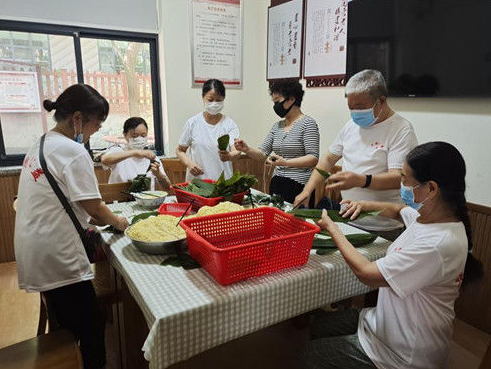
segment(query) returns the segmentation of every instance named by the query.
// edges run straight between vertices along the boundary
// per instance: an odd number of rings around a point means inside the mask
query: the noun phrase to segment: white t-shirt
[[[229,151],[233,145],[235,139],[239,137],[239,130],[235,122],[230,118],[224,115],[220,121],[215,125],[208,124],[203,116],[202,111],[188,120],[185,125],[179,140],[179,145],[189,147],[189,154],[191,159],[204,170],[204,174],[195,178],[187,169],[186,180],[188,181],[194,178],[217,180],[223,170],[224,171],[226,180],[234,174],[231,161],[223,162],[219,159],[217,138],[228,133],[230,137]]]
[[[454,315],[454,301],[458,296],[468,252],[467,239],[463,222],[454,222],[434,224],[422,224],[415,221],[420,214],[415,210],[406,206],[400,213],[408,229],[390,246],[385,257],[377,261],[378,269],[391,287],[380,288],[377,307],[361,310],[358,333],[361,345],[374,364],[381,369],[429,369],[444,368],[452,333]]]
[[[14,239],[15,253],[18,270],[19,287],[28,291],[45,291],[94,278],[81,240],[71,220],[44,175],[39,162],[39,149],[40,139],[26,154],[20,177]],[[92,160],[84,146],[58,133],[51,131],[45,137],[44,154],[48,169],[69,201],[82,227],[87,228],[90,217],[78,202],[84,200],[101,198]]]
[[[131,157],[112,165],[103,167],[110,169],[111,173],[108,182],[109,184],[114,183],[118,183],[131,181],[138,175],[146,172],[151,162],[149,158],[137,158]],[[105,154],[121,152],[128,149],[127,147],[123,148],[119,146],[114,146],[106,150]],[[155,190],[155,177],[151,171],[145,174],[150,178],[150,190]],[[166,177],[165,170],[161,164],[160,169]],[[156,160],[160,160],[157,157]]]
[[[350,171],[360,174],[376,174],[385,173],[390,169],[401,169],[407,155],[417,144],[417,139],[412,124],[396,113],[384,121],[365,128],[358,126],[351,120],[346,123],[329,149],[335,155],[343,157],[343,171]],[[342,198],[357,201],[361,200],[391,202],[397,203],[401,202],[399,189],[379,191],[360,187],[342,191]]]

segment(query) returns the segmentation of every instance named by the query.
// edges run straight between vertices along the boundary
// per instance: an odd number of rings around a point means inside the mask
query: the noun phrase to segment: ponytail
[[[468,212],[464,190],[458,191],[451,191],[441,188],[442,199],[452,209],[454,213],[464,225],[468,242],[468,253],[465,266],[464,273],[463,285],[481,278],[483,274],[482,266],[480,262],[476,259],[472,253],[473,244],[472,239],[472,234],[470,220]]]

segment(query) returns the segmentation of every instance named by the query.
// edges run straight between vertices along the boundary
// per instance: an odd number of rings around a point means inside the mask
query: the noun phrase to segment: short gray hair
[[[367,93],[375,100],[382,96],[387,96],[387,89],[386,85],[385,80],[381,72],[376,70],[371,69],[367,69],[357,73],[350,78],[346,84],[345,93],[347,95],[355,93]]]

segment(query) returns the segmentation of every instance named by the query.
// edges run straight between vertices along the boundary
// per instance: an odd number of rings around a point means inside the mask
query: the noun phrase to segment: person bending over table
[[[343,127],[329,149],[319,161],[317,166],[325,171],[330,172],[336,163],[343,158],[343,170],[329,177],[326,189],[341,190],[342,198],[356,201],[360,200],[383,201],[397,203],[401,201],[398,190],[401,176],[401,169],[405,158],[409,151],[417,145],[417,141],[412,124],[392,110],[387,101],[387,90],[384,78],[380,72],[375,70],[365,70],[356,74],[349,79],[345,91],[351,118]],[[317,171],[313,171],[311,176],[304,188],[294,201],[294,206],[301,204],[308,204],[316,185],[325,180]],[[334,204],[330,201],[322,201],[318,207],[339,209],[339,204]]]

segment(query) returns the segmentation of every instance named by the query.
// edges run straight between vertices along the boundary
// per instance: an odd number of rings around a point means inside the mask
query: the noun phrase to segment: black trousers
[[[292,204],[293,204],[296,196],[302,192],[304,185],[289,178],[280,176],[273,176],[270,183],[270,190],[269,188],[270,195],[276,194],[281,195],[284,200]],[[310,198],[309,204],[309,208],[314,208],[315,202],[315,191],[313,191]]]
[[[105,317],[103,312],[98,303],[93,285],[90,281],[84,281],[70,285],[43,292],[48,303],[55,316],[56,322],[60,328],[69,330],[79,342],[84,365],[84,369],[96,369],[104,367],[106,363],[105,340]]]

